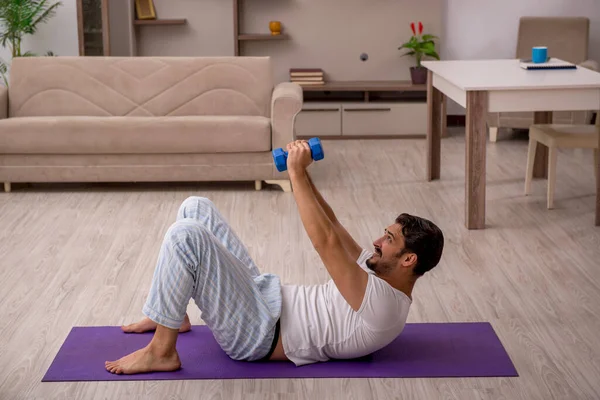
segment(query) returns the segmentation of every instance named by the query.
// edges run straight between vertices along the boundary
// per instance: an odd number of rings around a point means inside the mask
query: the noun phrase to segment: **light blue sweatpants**
[[[158,324],[177,330],[183,321],[191,297],[202,313],[202,318],[228,356],[236,360],[254,361],[263,358],[269,351],[273,341],[276,325],[281,313],[281,284],[278,276],[271,274],[261,274],[243,244],[211,201],[200,197],[190,197],[184,201],[178,211],[177,220],[168,230],[162,243],[148,298],[143,308],[143,313]]]

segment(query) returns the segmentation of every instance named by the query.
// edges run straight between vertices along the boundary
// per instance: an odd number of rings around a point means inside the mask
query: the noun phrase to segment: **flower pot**
[[[411,79],[413,84],[425,84],[427,81],[428,72],[427,68],[426,68],[422,66],[418,67],[410,67]]]
[[[281,22],[279,21],[270,21],[269,26],[271,33],[271,35],[280,35],[281,33]]]

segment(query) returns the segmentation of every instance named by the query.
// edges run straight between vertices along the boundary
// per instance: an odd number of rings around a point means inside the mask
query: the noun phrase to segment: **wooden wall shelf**
[[[233,0],[233,20],[234,36],[233,34],[234,42],[234,55],[238,56],[242,55],[242,43],[250,41],[261,41],[284,40],[290,39],[290,35],[286,33],[282,33],[278,35],[273,35],[270,33],[240,33],[241,28],[241,11],[243,0]]]
[[[183,18],[185,19],[166,19],[144,20],[140,20],[136,19],[134,22],[135,25],[183,25],[187,23],[187,19]]]
[[[276,35],[266,34],[241,34],[238,36],[238,40],[243,41],[247,41],[254,40],[258,41],[263,40],[286,40],[290,38],[289,35],[285,34]]]

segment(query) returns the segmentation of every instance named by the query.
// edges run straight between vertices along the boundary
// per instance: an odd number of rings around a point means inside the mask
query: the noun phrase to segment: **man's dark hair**
[[[417,262],[413,270],[415,275],[422,276],[428,271],[434,268],[440,261],[444,245],[444,237],[442,231],[432,222],[426,219],[405,213],[403,213],[396,218],[395,222],[402,226],[402,232],[405,242],[405,248],[401,253],[412,252],[417,255]]]

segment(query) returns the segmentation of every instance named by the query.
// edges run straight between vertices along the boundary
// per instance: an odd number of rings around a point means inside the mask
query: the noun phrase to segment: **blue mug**
[[[532,50],[532,62],[535,63],[543,63],[547,61],[548,52],[547,47],[543,46],[539,46],[537,47],[533,47]]]

